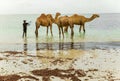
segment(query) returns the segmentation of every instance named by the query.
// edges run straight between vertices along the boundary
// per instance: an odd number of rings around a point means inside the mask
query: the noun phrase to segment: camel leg
[[[79,32],[81,32],[82,26],[83,25],[80,25]]]
[[[74,27],[73,25],[71,28],[71,39],[73,39],[74,33],[73,29]]]
[[[38,37],[38,30],[35,31],[36,37]]]
[[[46,33],[48,37],[48,29],[49,27],[47,25],[47,32]]]
[[[35,25],[36,23],[36,29],[35,32],[37,38],[38,36],[38,30],[40,26],[41,25],[36,22]]]
[[[63,37],[64,39],[64,36],[63,27],[61,27]]]
[[[52,24],[50,27],[51,32],[51,36],[53,36],[52,29]]]
[[[83,25],[83,30],[85,34],[85,25]]]
[[[59,38],[61,38],[61,31],[60,27],[58,27],[59,31]]]
[[[68,27],[67,25],[64,29],[64,32],[67,33],[68,31]]]
[[[36,37],[38,37],[38,30],[37,26],[35,31]]]

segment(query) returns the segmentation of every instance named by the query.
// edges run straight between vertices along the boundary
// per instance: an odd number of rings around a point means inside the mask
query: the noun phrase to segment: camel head
[[[62,14],[58,12],[57,12],[54,19],[55,20],[54,23],[58,24],[58,17]]]
[[[61,13],[57,12],[55,16],[55,21],[58,17],[59,16],[61,15]]]
[[[60,16],[62,14],[58,12],[57,11],[56,16]]]
[[[91,17],[96,18],[101,17],[97,14],[92,14],[94,15]]]
[[[51,14],[47,14],[47,17],[50,18],[50,19],[53,23],[55,21]]]

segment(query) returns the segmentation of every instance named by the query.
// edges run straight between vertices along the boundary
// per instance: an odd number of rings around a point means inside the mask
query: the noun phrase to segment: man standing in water
[[[23,38],[25,34],[25,38],[27,35],[27,25],[29,25],[29,23],[26,23],[26,20],[23,20]]]

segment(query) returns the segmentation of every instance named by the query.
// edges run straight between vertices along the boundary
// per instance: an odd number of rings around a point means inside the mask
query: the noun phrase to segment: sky
[[[57,12],[60,12],[64,14],[75,13],[120,13],[120,0],[0,0],[0,14],[32,14],[47,13],[51,13],[53,14]]]

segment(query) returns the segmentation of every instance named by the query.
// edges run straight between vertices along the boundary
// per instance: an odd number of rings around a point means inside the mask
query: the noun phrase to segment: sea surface
[[[47,28],[41,26],[39,30],[39,35],[38,39],[36,39],[35,34],[35,22],[37,17],[41,15],[39,14],[24,14],[6,15],[0,15],[0,51],[7,50],[22,50],[23,48],[23,47],[27,45],[29,51],[30,50],[36,49],[36,44],[43,47],[39,47],[38,50],[39,48],[43,49],[47,49],[46,47],[50,47],[49,49],[55,50],[62,49],[84,49],[81,47],[95,47],[96,44],[99,48],[100,46],[97,45],[107,45],[113,47],[111,46],[115,46],[119,47],[120,43],[120,14],[118,13],[114,14],[110,13],[109,14],[105,13],[107,14],[99,14],[100,16],[101,17],[97,18],[90,22],[87,22],[85,25],[86,33],[84,34],[83,32],[79,33],[79,25],[75,25],[74,28],[74,37],[71,41],[70,35],[71,35],[70,27],[68,33],[65,33],[65,38],[63,39],[64,38],[59,39],[59,37],[58,28],[56,24],[53,24],[52,31],[53,29],[53,37],[51,36],[50,29],[47,37],[46,34],[46,30]],[[27,38],[22,38],[23,28],[22,24],[24,19],[25,20],[31,24],[28,27],[27,34]],[[81,14],[87,17],[91,17],[93,15],[91,14]],[[62,47],[62,48],[59,46],[63,45],[63,42],[65,46]],[[78,47],[82,44],[84,46],[80,47]],[[69,47],[72,45],[74,47]],[[52,16],[55,17],[55,15]],[[73,14],[68,14],[71,15]],[[65,15],[67,15],[66,13]],[[62,41],[62,45],[61,43]],[[53,46],[50,46],[51,45]]]

